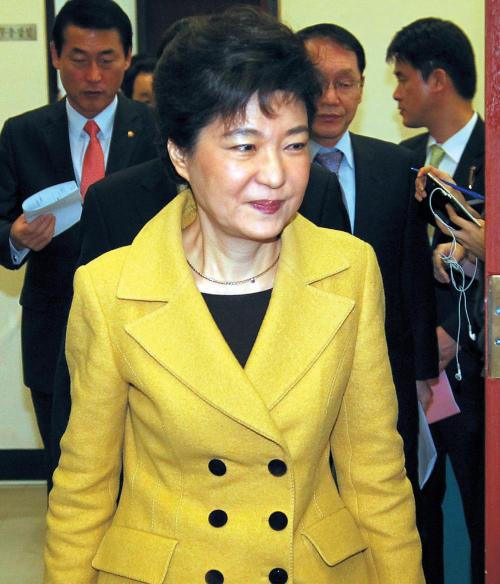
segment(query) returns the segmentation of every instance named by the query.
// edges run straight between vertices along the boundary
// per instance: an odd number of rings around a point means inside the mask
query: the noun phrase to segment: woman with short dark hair
[[[384,337],[383,293],[375,255],[368,245],[344,233],[317,228],[297,213],[309,178],[308,129],[320,87],[301,43],[287,27],[258,12],[243,9],[192,21],[165,49],[154,78],[161,133],[174,177],[190,185],[145,226],[131,245],[105,254],[77,271],[66,351],[72,379],[73,407],[50,500],[46,555],[46,584],[144,582],[148,584],[294,582],[304,584],[421,583],[420,552],[410,485],[405,476],[402,443],[396,429],[397,406]],[[337,482],[332,478],[329,457],[333,456]],[[117,505],[120,469],[124,485]]]

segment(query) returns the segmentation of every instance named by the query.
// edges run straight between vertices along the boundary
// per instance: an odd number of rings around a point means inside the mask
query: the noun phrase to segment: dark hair
[[[142,73],[153,73],[157,62],[156,58],[143,54],[137,54],[132,57],[130,67],[126,70],[121,87],[122,92],[129,98],[132,98],[135,80],[138,75]]]
[[[311,124],[315,110],[315,101],[322,91],[317,75],[308,57],[303,44],[291,30],[260,10],[238,7],[219,14],[192,18],[166,47],[155,71],[154,88],[160,133],[164,152],[166,142],[170,139],[179,147],[189,152],[195,147],[200,131],[218,117],[230,122],[237,116],[244,115],[248,102],[253,95],[257,94],[262,112],[272,117],[272,98],[274,93],[279,91],[304,103]],[[169,171],[176,180],[180,180],[168,159]]]
[[[52,39],[54,43],[57,54],[60,56],[64,43],[64,34],[67,27],[71,25],[86,29],[93,29],[102,30],[115,29],[118,31],[125,55],[128,55],[132,45],[132,29],[130,21],[128,17],[118,4],[112,0],[68,0],[60,10],[55,19],[52,31]]]
[[[355,53],[359,70],[362,75],[367,64],[364,50],[361,44],[355,36],[347,30],[337,25],[329,23],[322,23],[300,29],[297,34],[304,43],[308,40],[322,38],[326,39],[342,47]]]
[[[446,71],[459,95],[466,100],[471,100],[474,96],[476,89],[476,72],[473,49],[469,40],[462,30],[452,22],[436,18],[422,18],[401,29],[393,38],[387,50],[386,61],[398,60],[407,63],[420,72],[425,81],[435,69],[441,68]]]
[[[196,16],[187,16],[176,21],[169,26],[163,33],[160,40],[157,48],[156,55],[157,59],[160,59],[166,46],[173,40],[178,33],[182,31],[187,29],[190,25],[191,19],[196,19]]]

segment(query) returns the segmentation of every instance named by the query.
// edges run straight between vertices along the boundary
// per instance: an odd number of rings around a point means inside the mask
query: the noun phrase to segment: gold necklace
[[[242,280],[236,281],[223,281],[212,278],[202,273],[195,268],[186,257],[186,260],[190,268],[198,275],[204,279],[213,283],[224,285],[239,285],[247,283],[254,283],[256,279],[262,276],[271,270],[277,263],[279,259],[280,255],[278,255],[271,265],[263,271],[251,277]]]

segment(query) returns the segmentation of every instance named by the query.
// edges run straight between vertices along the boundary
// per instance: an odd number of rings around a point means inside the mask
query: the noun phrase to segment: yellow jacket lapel
[[[214,322],[202,297],[195,285],[184,256],[181,235],[181,222],[187,224],[194,210],[190,195],[186,192],[178,197],[140,232],[130,249],[118,287],[118,297],[124,300],[153,302],[158,305],[146,314],[126,324],[125,330],[150,355],[176,378],[196,393],[199,397],[236,421],[278,443],[282,443],[282,438],[262,400],[239,365]]]
[[[263,398],[268,408],[272,408],[284,397],[312,366],[335,335],[354,307],[354,300],[322,289],[314,284],[350,268],[340,250],[325,246],[325,238],[318,238],[319,230],[299,215],[295,221],[283,232],[280,264],[270,305],[245,371]],[[313,262],[304,259],[315,258]]]

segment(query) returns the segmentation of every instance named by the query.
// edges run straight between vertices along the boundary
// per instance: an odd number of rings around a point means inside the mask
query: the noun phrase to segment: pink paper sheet
[[[461,412],[456,402],[445,371],[442,371],[436,384],[432,385],[433,395],[432,401],[426,412],[426,416],[429,424],[433,423]]]

